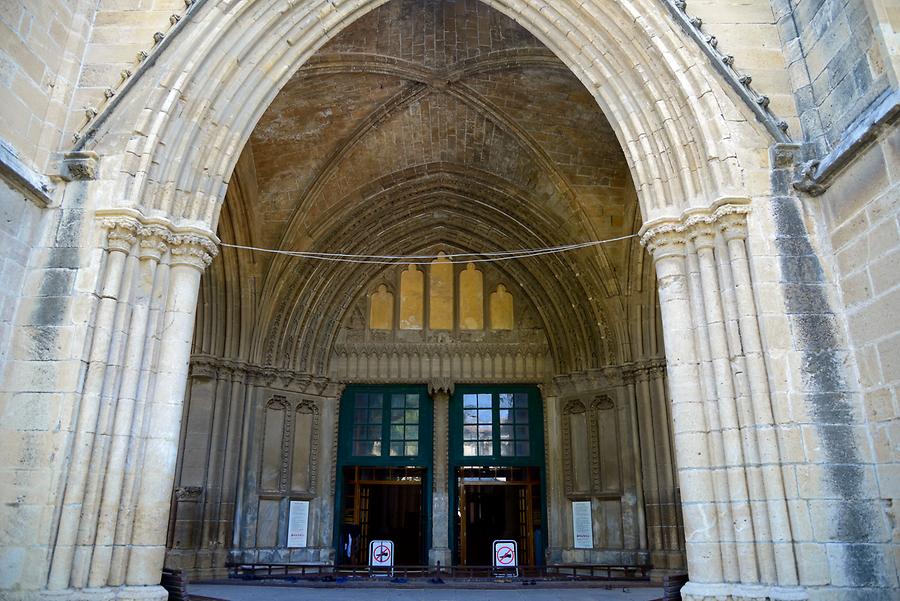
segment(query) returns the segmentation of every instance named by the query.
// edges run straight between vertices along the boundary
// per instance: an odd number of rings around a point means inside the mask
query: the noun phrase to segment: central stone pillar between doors
[[[449,444],[449,404],[452,388],[448,385],[433,385],[428,387],[433,401],[433,474],[432,515],[432,543],[429,553],[429,565],[435,567],[439,563],[444,567],[451,565],[451,552],[449,546],[449,527],[450,523],[448,482]]]

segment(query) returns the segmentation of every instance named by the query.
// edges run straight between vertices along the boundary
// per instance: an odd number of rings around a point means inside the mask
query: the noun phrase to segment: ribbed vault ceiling
[[[261,119],[231,181],[219,233],[224,241],[273,248],[371,254],[412,254],[435,248],[487,251],[559,245],[632,233],[639,218],[625,160],[609,123],[579,81],[534,36],[503,15],[476,1],[393,0],[358,20],[315,54],[284,88]],[[202,339],[196,348],[322,374],[341,322],[382,267],[324,263],[226,250],[208,279],[203,306],[207,314],[226,312],[244,330],[228,348],[205,348]],[[498,267],[520,286],[542,321],[558,371],[594,367],[620,360],[626,296],[634,244],[629,241],[561,256],[509,262]],[[237,290],[216,290],[218,277]],[[225,306],[241,301],[240,310]]]

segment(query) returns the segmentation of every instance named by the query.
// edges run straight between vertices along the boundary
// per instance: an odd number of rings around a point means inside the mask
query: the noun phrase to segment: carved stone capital
[[[203,236],[192,234],[176,234],[169,239],[173,265],[181,264],[190,266],[202,271],[206,269],[212,261],[213,257],[217,254],[217,249],[212,240]]]
[[[128,254],[137,239],[138,224],[135,220],[127,218],[119,218],[117,219],[102,219],[101,226],[108,230],[107,237],[107,247],[109,251],[116,251]]]
[[[719,226],[726,241],[738,239],[743,240],[747,238],[747,219],[746,214],[736,213],[725,215],[720,219]]]
[[[98,209],[97,218],[101,226],[109,231],[110,250],[121,250],[127,241],[122,231],[127,232],[131,239],[128,251],[136,240],[141,240],[140,257],[145,258],[160,258],[167,250],[171,250],[172,264],[187,264],[202,270],[209,264],[218,251],[218,239],[210,232],[192,227],[181,227],[164,218],[147,217],[135,209],[127,207],[120,207],[112,209]],[[116,246],[112,246],[114,237]]]
[[[715,228],[709,223],[705,221],[701,221],[694,224],[688,231],[688,236],[698,250],[701,249],[714,248],[716,232]]]
[[[145,226],[139,228],[138,233],[140,240],[140,259],[152,259],[158,262],[168,249],[168,239],[170,235],[167,229],[158,226]]]
[[[681,225],[676,223],[669,223],[647,230],[642,236],[640,242],[651,254],[656,261],[671,256],[683,256],[685,251],[686,239]]]
[[[453,394],[454,384],[451,380],[444,378],[438,378],[428,383],[429,394],[436,400],[438,399],[438,395],[446,395],[448,399]]]
[[[744,219],[751,210],[747,199],[729,199],[719,200],[708,208],[687,210],[679,219],[669,219],[648,223],[642,228],[640,242],[653,256],[656,261],[673,256],[682,256],[687,239],[693,240],[698,247],[711,243],[707,239],[709,232],[715,233],[715,227],[724,220],[739,216]]]

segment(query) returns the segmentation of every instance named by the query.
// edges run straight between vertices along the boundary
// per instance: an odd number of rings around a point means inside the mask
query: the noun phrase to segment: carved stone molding
[[[656,357],[618,365],[612,365],[601,368],[561,375],[554,378],[553,383],[559,395],[564,397],[593,392],[613,386],[619,386],[633,383],[640,377],[651,377],[660,372],[664,372],[666,368],[666,362],[664,357]]]
[[[615,403],[612,398],[608,395],[598,395],[592,402],[591,405],[591,409],[600,411],[611,410],[615,409]]]
[[[617,421],[613,417],[613,430],[608,430],[610,424],[606,422],[608,418],[601,418],[602,415],[615,415],[616,403],[613,396],[605,393],[597,395],[588,403],[581,399],[572,399],[565,403],[562,409],[561,434],[564,470],[563,476],[565,493],[569,498],[581,498],[614,492],[611,487],[604,487],[604,476],[601,472],[601,436],[608,436],[607,431],[611,431],[618,441],[619,429]],[[583,419],[587,437],[587,448],[576,448],[571,433],[572,419]],[[576,464],[580,461],[587,461],[589,483],[588,488],[576,490]],[[621,479],[616,484],[616,488],[621,492]],[[617,456],[616,461],[621,465],[621,459]]]
[[[562,415],[562,430],[561,434],[562,444],[564,469],[563,471],[564,487],[567,495],[571,496],[581,493],[587,493],[590,491],[575,491],[574,462],[572,448],[571,425],[570,421],[572,415],[582,415],[586,413],[587,409],[580,400],[575,399],[568,402],[563,406]]]

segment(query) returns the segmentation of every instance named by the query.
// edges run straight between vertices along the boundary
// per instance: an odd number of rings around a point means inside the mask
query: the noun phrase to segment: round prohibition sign
[[[497,548],[497,560],[498,564],[503,565],[510,565],[514,560],[515,554],[511,546],[502,546]]]
[[[386,545],[382,545],[377,546],[374,550],[374,556],[375,560],[379,563],[385,563],[389,561],[391,557],[391,553],[390,548]]]

